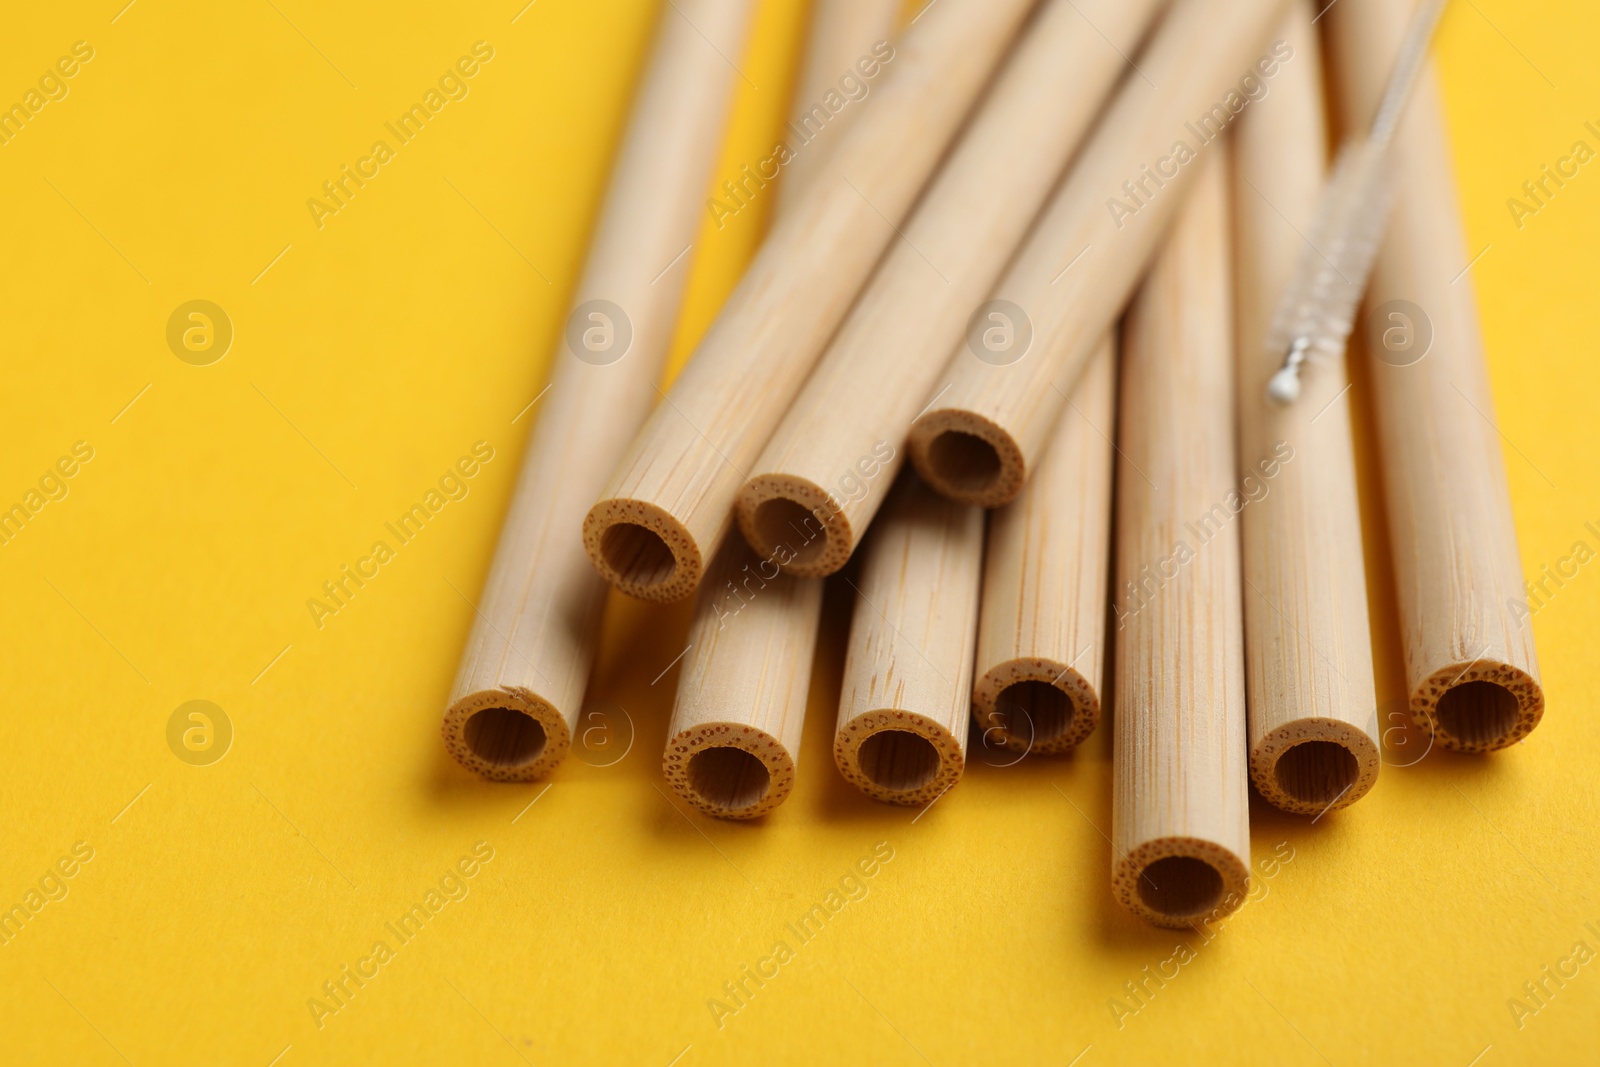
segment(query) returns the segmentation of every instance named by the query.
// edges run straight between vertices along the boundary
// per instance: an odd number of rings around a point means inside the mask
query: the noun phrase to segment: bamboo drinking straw
[[[821,579],[780,574],[774,561],[756,556],[740,538],[727,538],[698,590],[686,656],[663,757],[663,771],[670,786],[700,811],[724,818],[755,818],[777,808],[792,790],[799,752],[823,593]],[[801,79],[801,102],[827,83],[888,32],[883,20],[870,17],[875,7],[885,8],[892,19],[894,3],[820,1]],[[824,130],[833,138],[854,113],[844,110]],[[792,191],[777,204],[780,215],[796,203],[789,174],[784,185]]]
[[[671,787],[699,810],[723,818],[755,818],[779,806],[793,788],[823,592],[821,580],[780,574],[776,566],[755,555],[739,538],[728,539],[701,585],[663,760],[664,773]]]
[[[1198,163],[1196,183],[1127,318],[1120,397],[1117,539],[1116,727],[1114,733],[1113,892],[1126,907],[1158,925],[1181,926],[1230,913],[1243,902],[1249,881],[1246,733],[1238,525],[1233,516],[1210,521],[1235,488],[1233,332],[1229,275],[1226,153],[1215,153]]]
[[[1514,607],[1525,596],[1500,442],[1491,420],[1493,407],[1475,301],[1440,111],[1441,104],[1430,61],[1419,78],[1389,148],[1396,189],[1389,230],[1377,257],[1366,299],[1371,355],[1369,370],[1383,474],[1411,711],[1416,721],[1449,747],[1477,753],[1505,747],[1528,735],[1543,715],[1544,704],[1529,616]],[[1362,129],[1371,121],[1414,5],[1380,0],[1344,0],[1328,14],[1328,44],[1345,129]]]
[[[874,799],[910,805],[931,802],[960,779],[965,761],[983,549],[983,515],[980,510],[941,498],[908,472],[902,478],[864,551],[848,645],[834,746],[834,759],[844,777]]]
[[[811,190],[776,226],[695,355],[635,439],[583,523],[584,546],[597,570],[620,591],[645,599],[668,601],[686,596],[699,582],[703,567],[730,528],[732,504],[747,471],[917,196],[1029,8],[1033,0],[946,1],[928,6],[894,44],[895,54],[855,120],[832,147]]]
[[[904,228],[906,238],[889,252],[751,471],[738,497],[738,522],[751,546],[797,574],[828,574],[843,566],[881,504],[901,463],[906,432],[941,372],[944,358],[973,318],[980,340],[994,324],[972,310],[983,300],[1119,75],[1131,70],[1115,40],[1131,51],[1159,5],[1153,0],[1048,0]],[[1002,329],[1008,325],[1002,309],[988,309]],[[1004,359],[993,347],[980,350]]]
[[[908,442],[913,464],[932,486],[950,497],[992,508],[1013,499],[1030,473],[1082,367],[1128,297],[1209,146],[1290,57],[1282,46],[1267,47],[1267,36],[1284,7],[1284,0],[1177,0],[1139,62],[1140,77],[1128,81],[1096,128],[1029,238],[991,295],[1010,304],[1031,334],[1031,344],[1014,346],[1007,359],[981,360],[964,342],[957,345],[923,413],[913,423]]]
[[[1069,751],[1088,736],[1100,720],[1112,474],[1111,466],[1116,366],[1114,342],[1109,335],[1102,340],[1074,390],[1071,410],[1062,416],[1036,473],[1016,500],[990,514],[983,582],[973,713],[986,735],[1016,750],[1049,754]]]
[[[528,780],[541,776],[563,759],[578,717],[596,642],[606,586],[586,564],[577,530],[582,516],[644,417],[668,346],[686,272],[681,267],[663,271],[693,240],[736,78],[724,55],[739,55],[751,9],[751,0],[678,0],[664,8],[651,57],[639,89],[574,304],[516,490],[442,726],[445,746],[463,766],[491,779]]]
[[[866,74],[878,64],[870,49],[891,39],[901,5],[900,0],[814,0],[804,64],[795,91],[789,130],[814,136],[785,166],[778,188],[778,210],[792,207],[819,172],[825,154],[839,135],[839,121],[852,115],[852,95],[871,88]],[[819,124],[815,108],[835,117]],[[834,113],[829,103],[841,109]]]
[[[1341,363],[1310,376],[1297,403],[1287,406],[1270,401],[1264,386],[1281,364],[1283,352],[1269,350],[1268,336],[1275,309],[1315,219],[1324,178],[1326,137],[1319,49],[1308,0],[1294,0],[1279,34],[1295,49],[1295,61],[1283,68],[1270,97],[1244,114],[1233,136],[1235,269],[1238,351],[1237,393],[1250,765],[1252,779],[1265,799],[1288,811],[1313,814],[1354,803],[1374,785],[1381,767],[1349,405],[1341,400],[1349,382]]]

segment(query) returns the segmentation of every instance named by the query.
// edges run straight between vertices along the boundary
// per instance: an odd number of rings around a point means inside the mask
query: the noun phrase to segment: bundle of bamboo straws
[[[819,0],[788,141],[744,180],[747,193],[782,173],[777,220],[748,272],[684,371],[652,407],[685,273],[659,269],[693,241],[719,140],[753,0],[675,0],[665,8],[442,730],[452,756],[488,779],[532,781],[563,760],[580,713],[608,585],[645,601],[698,597],[662,768],[683,799],[715,817],[756,818],[781,804],[793,786],[825,577],[861,552],[834,747],[837,770],[872,798],[928,804],[961,778],[971,730],[1024,752],[1063,753],[1087,738],[1100,720],[1107,644],[1114,648],[1114,893],[1134,913],[1180,926],[1242,903],[1249,882],[1248,779],[1272,805],[1310,816],[1354,803],[1374,785],[1381,763],[1346,371],[1341,358],[1312,365],[1294,404],[1272,404],[1264,388],[1284,356],[1267,345],[1274,310],[1313,221],[1327,169],[1320,30],[1345,130],[1370,121],[1405,32],[1409,4],[1346,0],[1319,15],[1308,0],[941,0],[893,33],[899,0]],[[1466,262],[1432,72],[1424,69],[1388,155],[1394,207],[1367,293],[1369,322],[1403,299],[1396,345],[1375,344],[1369,367],[1412,717],[1437,743],[1473,753],[1506,747],[1536,726],[1544,706],[1529,626],[1507,607],[1523,590],[1499,444],[1484,417],[1491,400]]]

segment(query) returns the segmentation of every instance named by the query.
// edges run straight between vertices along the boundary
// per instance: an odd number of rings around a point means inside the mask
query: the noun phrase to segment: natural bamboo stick
[[[582,525],[585,547],[596,569],[622,592],[660,602],[679,599],[695,589],[706,562],[729,530],[732,504],[747,471],[902,220],[1027,12],[1033,0],[946,1],[927,7],[894,45],[896,54],[862,111],[833,147],[812,190],[775,228],[695,355],[630,447]]]
[[[1068,751],[1090,735],[1100,720],[1109,557],[1112,457],[1116,364],[1114,339],[1105,336],[1073,391],[1072,410],[1062,416],[1037,471],[1017,499],[990,514],[983,580],[973,713],[988,739],[1018,751],[1048,754]]]
[[[753,819],[778,807],[792,790],[798,760],[823,593],[821,579],[780,574],[774,561],[756,556],[740,538],[727,538],[699,588],[662,765],[668,783],[692,805],[712,816]],[[872,46],[889,27],[873,17],[873,9],[898,6],[873,0],[850,3],[821,0],[803,66],[802,93],[816,91]],[[822,131],[835,138],[855,113],[843,110]],[[790,194],[777,204],[780,216],[798,201]],[[827,145],[806,145],[814,153]]]
[[[834,746],[834,759],[844,777],[874,799],[910,805],[931,802],[958,781],[964,769],[983,546],[983,515],[981,510],[943,499],[906,472],[865,547],[848,645]]]
[[[1233,911],[1245,900],[1250,869],[1238,522],[1231,515],[1212,520],[1236,491],[1233,345],[1225,152],[1201,160],[1194,188],[1127,319],[1120,398],[1117,537],[1116,729],[1114,735],[1113,891],[1125,906],[1158,925],[1182,926]]]
[[[839,136],[839,120],[851,116],[853,107],[870,95],[871,79],[866,77],[877,61],[871,52],[873,46],[890,42],[901,6],[900,0],[814,0],[804,62],[795,89],[789,130],[809,133],[816,127],[812,109],[819,107],[835,115],[785,164],[778,188],[777,208],[780,212],[793,207],[820,171],[825,156]],[[833,113],[830,103],[841,109]]]
[[[754,548],[798,574],[830,574],[844,565],[894,482],[908,428],[936,384],[945,357],[973,319],[982,333],[1006,322],[975,314],[1120,74],[1131,71],[1127,58],[1160,5],[1154,0],[1048,0],[904,228],[906,240],[893,246],[750,472],[737,502],[739,527]]]
[[[1477,753],[1503,748],[1526,736],[1541,720],[1544,704],[1529,614],[1516,608],[1526,595],[1472,284],[1432,62],[1421,73],[1389,148],[1396,189],[1389,230],[1377,257],[1366,299],[1370,356],[1368,367],[1384,482],[1411,714],[1450,748]],[[1372,118],[1414,5],[1383,0],[1344,0],[1324,19],[1344,128],[1365,129]],[[1431,348],[1417,339],[1431,331]]]
[[[757,556],[739,538],[730,538],[718,554],[699,592],[663,760],[666,779],[677,793],[706,814],[729,818],[753,818],[768,813],[786,799],[794,783],[823,591],[821,580],[780,574],[775,566]]]
[[[1298,401],[1287,406],[1268,399],[1266,384],[1282,364],[1283,351],[1269,351],[1267,339],[1274,313],[1316,217],[1325,171],[1326,134],[1320,53],[1309,0],[1294,0],[1278,34],[1295,49],[1295,62],[1285,67],[1271,95],[1243,117],[1233,135],[1235,268],[1238,351],[1239,477],[1244,496],[1242,520],[1246,668],[1251,776],[1262,796],[1284,810],[1312,815],[1354,803],[1375,784],[1381,764],[1349,405],[1342,399],[1349,382],[1342,363],[1308,375]]]
[[[1032,332],[1031,346],[1012,361],[978,359],[965,343],[957,345],[924,412],[913,423],[908,442],[913,463],[930,484],[950,497],[993,508],[1014,498],[1031,472],[1085,362],[1129,296],[1208,148],[1254,96],[1265,90],[1288,54],[1267,48],[1267,35],[1276,23],[1285,0],[1177,0],[1138,63],[1141,76],[1128,82],[1105,114],[1022,249],[991,294],[1018,307]]]
[[[645,417],[678,308],[687,268],[668,268],[693,239],[731,98],[735,74],[724,56],[741,53],[752,0],[679,0],[663,9],[651,57],[639,88],[566,329],[506,522],[441,728],[446,747],[462,765],[486,777],[504,780],[536,779],[560,762],[569,748],[592,662],[606,587],[586,564],[576,531],[589,504]]]

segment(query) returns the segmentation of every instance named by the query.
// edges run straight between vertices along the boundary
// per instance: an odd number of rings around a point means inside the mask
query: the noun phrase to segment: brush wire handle
[[[1318,210],[1288,287],[1277,306],[1266,340],[1270,351],[1285,353],[1283,363],[1267,383],[1267,397],[1279,404],[1293,403],[1301,393],[1301,376],[1307,361],[1342,360],[1354,317],[1385,230],[1394,194],[1385,162],[1388,144],[1420,68],[1446,0],[1426,0],[1414,15],[1371,128],[1365,137],[1351,138],[1342,148],[1319,201]]]

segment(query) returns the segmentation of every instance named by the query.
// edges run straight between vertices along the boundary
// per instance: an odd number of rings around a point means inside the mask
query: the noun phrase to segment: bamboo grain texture
[[[736,500],[739,528],[752,547],[793,573],[823,575],[835,572],[848,560],[885,498],[904,459],[904,441],[911,423],[937,386],[946,356],[965,331],[1118,79],[1136,77],[1127,62],[1161,5],[1151,0],[1047,0],[904,227],[905,240],[895,242],[752,468]]]
[[[1158,925],[1179,927],[1228,914],[1242,904],[1249,886],[1250,856],[1239,527],[1232,519],[1211,527],[1204,519],[1236,489],[1233,344],[1226,153],[1214,153],[1202,162],[1195,187],[1126,319],[1120,397],[1117,540],[1115,721],[1113,767],[1113,892],[1128,909]]]
[[[1539,724],[1544,704],[1505,471],[1475,299],[1432,61],[1423,68],[1388,150],[1397,188],[1388,231],[1376,260],[1366,299],[1371,382],[1378,452],[1384,459],[1383,477],[1410,708],[1414,721],[1438,743],[1466,752],[1485,752],[1515,744]],[[1376,0],[1344,0],[1323,20],[1344,128],[1365,129],[1373,116],[1414,5]],[[1425,326],[1432,332],[1424,355],[1414,333]]]
[[[1110,543],[1116,367],[1115,338],[1103,338],[1076,387],[1036,473],[1016,500],[989,513],[972,712],[989,743],[998,742],[1015,751],[1054,755],[1071,750],[1091,734],[1100,721]]]
[[[686,653],[662,760],[664,776],[671,787],[691,805],[717,818],[756,819],[781,805],[792,790],[797,770],[823,595],[821,579],[781,574],[772,559],[759,557],[738,537],[727,538],[697,591]],[[877,0],[820,0],[803,66],[799,99],[802,103],[883,37],[896,5]],[[854,114],[843,112],[822,131],[834,138]],[[791,194],[778,202],[779,217],[797,201]],[[783,186],[808,176],[790,172]]]
[[[813,187],[777,225],[687,366],[632,443],[583,522],[584,544],[594,567],[617,588],[635,597],[661,601],[677,600],[694,591],[707,561],[730,529],[734,500],[747,472],[926,182],[1032,4],[1029,0],[946,0],[925,10],[894,44],[895,55],[861,112],[832,148]]]
[[[1248,99],[1238,85],[1283,61],[1268,49],[1268,37],[1285,5],[1284,0],[1176,0],[1137,63],[1143,77],[1125,82],[1021,250],[990,295],[1017,307],[1029,326],[1032,341],[1017,359],[987,362],[959,344],[950,355],[937,392],[913,424],[908,441],[912,462],[931,485],[952,498],[993,508],[1013,499],[1029,476],[1084,364],[1127,300],[1204,158],[1216,153],[1216,141]]]
[[[781,574],[736,537],[728,539],[699,590],[663,759],[663,769],[670,787],[697,809],[716,817],[749,819],[767,814],[785,800],[794,786],[823,591],[821,580]]]
[[[831,112],[829,95],[850,90],[851,83],[840,84],[850,77],[856,86],[868,85],[857,63],[871,55],[872,45],[892,39],[901,5],[900,0],[814,0],[810,29],[805,46],[805,58],[793,94],[790,129],[810,130],[814,126],[813,109],[819,106]],[[777,189],[777,212],[781,214],[798,203],[821,169],[824,158],[838,137],[842,123],[852,112],[841,103],[841,110],[822,127],[805,149],[786,164]]]
[[[552,377],[537,412],[517,485],[441,727],[446,748],[464,767],[492,780],[532,780],[550,771],[569,750],[594,654],[606,587],[588,564],[578,532],[585,512],[645,418],[666,353],[687,273],[687,263],[662,272],[693,240],[731,101],[735,73],[723,57],[741,53],[753,0],[680,0],[662,11],[653,48],[629,119],[582,277],[573,296],[574,313],[553,361]],[[631,336],[619,357],[624,321]]]
[[[845,778],[873,799],[908,805],[930,803],[960,779],[965,765],[984,535],[982,511],[943,498],[906,471],[864,547],[848,644],[834,743],[834,761]]]
[[[1267,384],[1285,356],[1267,346],[1273,317],[1315,218],[1326,169],[1326,128],[1320,50],[1308,0],[1294,0],[1279,34],[1296,50],[1295,62],[1284,67],[1270,96],[1242,117],[1233,135],[1235,279],[1238,349],[1239,480],[1245,493],[1241,514],[1251,777],[1262,796],[1283,810],[1314,815],[1353,804],[1375,784],[1381,764],[1350,407],[1344,363],[1316,368],[1296,402],[1285,406],[1267,398]]]

